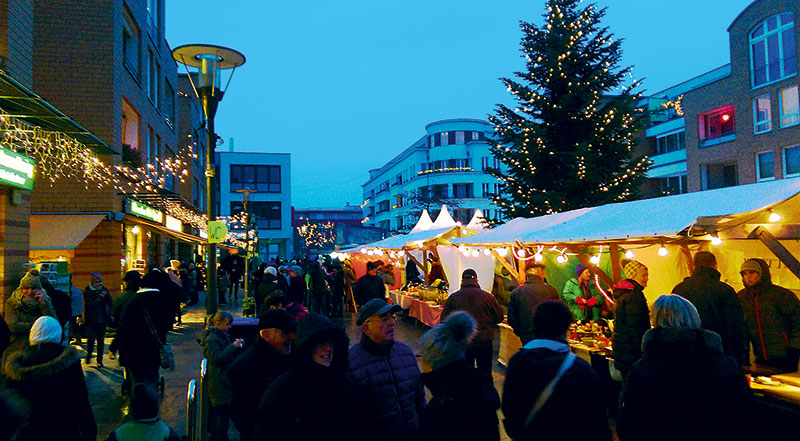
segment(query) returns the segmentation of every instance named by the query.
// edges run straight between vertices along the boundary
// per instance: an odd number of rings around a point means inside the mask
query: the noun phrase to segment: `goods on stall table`
[[[575,342],[579,342],[589,347],[608,348],[611,344],[609,329],[591,320],[590,322],[572,324],[568,332],[568,340]]]

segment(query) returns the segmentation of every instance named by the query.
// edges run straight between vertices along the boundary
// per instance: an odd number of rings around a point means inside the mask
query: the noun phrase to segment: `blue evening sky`
[[[335,207],[362,202],[361,186],[368,178],[368,169],[380,167],[424,134],[424,125],[437,120],[462,117],[485,119],[498,102],[510,103],[509,95],[498,79],[525,67],[519,53],[520,20],[541,23],[545,0],[408,0],[392,2],[377,0],[252,1],[166,0],[166,37],[172,48],[185,44],[204,43],[231,47],[244,53],[248,62],[236,71],[216,116],[216,131],[226,142],[217,149],[227,150],[233,137],[236,151],[285,152],[292,153],[292,205],[299,207]],[[634,65],[634,76],[645,79],[643,87],[651,94],[730,62],[727,27],[752,0],[675,0],[671,1],[601,0],[597,4],[609,7],[604,23],[617,38],[624,38],[624,65]]]

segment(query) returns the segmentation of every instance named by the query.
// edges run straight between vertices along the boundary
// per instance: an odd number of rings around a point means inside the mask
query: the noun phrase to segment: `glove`
[[[586,300],[581,297],[576,297],[575,302],[582,307],[586,304]]]
[[[591,297],[585,301],[587,307],[593,307],[597,305],[598,303],[597,298],[593,297]]]

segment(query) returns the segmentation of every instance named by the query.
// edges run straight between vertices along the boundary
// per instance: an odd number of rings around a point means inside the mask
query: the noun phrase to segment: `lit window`
[[[464,133],[463,131],[457,131],[456,134],[456,144],[464,144],[465,140]]]
[[[733,134],[735,134],[735,114],[733,106],[716,109],[699,116],[699,133],[701,140],[710,140]]]
[[[757,181],[773,180],[775,178],[774,169],[774,156],[772,151],[764,151],[756,154],[756,165]]]
[[[782,13],[768,18],[755,27],[749,36],[751,52],[751,79],[753,87],[773,82],[797,73],[797,65],[793,13]]]
[[[663,154],[675,151],[686,149],[685,140],[685,130],[677,133],[673,133],[656,138],[657,146],[657,154]]]
[[[800,176],[800,146],[797,146],[785,149],[783,152],[784,174],[785,177],[796,176]]]
[[[443,132],[439,134],[440,138],[440,142],[439,145],[447,145],[448,143],[448,132]]]
[[[796,125],[800,122],[800,101],[798,98],[798,87],[797,85],[780,90],[780,105],[781,127],[786,127]]]
[[[754,125],[754,132],[755,134],[767,132],[771,130],[771,106],[769,93],[753,99]]]

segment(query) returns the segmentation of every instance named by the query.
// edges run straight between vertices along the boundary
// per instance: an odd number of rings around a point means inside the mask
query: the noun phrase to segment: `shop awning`
[[[51,256],[56,257],[74,257],[74,250],[97,226],[107,216],[104,214],[32,214],[30,218],[30,258]]]
[[[70,137],[98,153],[114,153],[108,145],[91,132],[57,109],[52,105],[0,69],[0,108],[11,117],[25,121],[44,130],[61,133]]]
[[[160,232],[173,238],[184,242],[197,244],[200,245],[207,245],[207,240],[187,233],[180,232],[166,228],[165,226],[151,222],[135,216],[128,215],[126,214],[123,219],[129,223],[142,225],[146,227]]]

